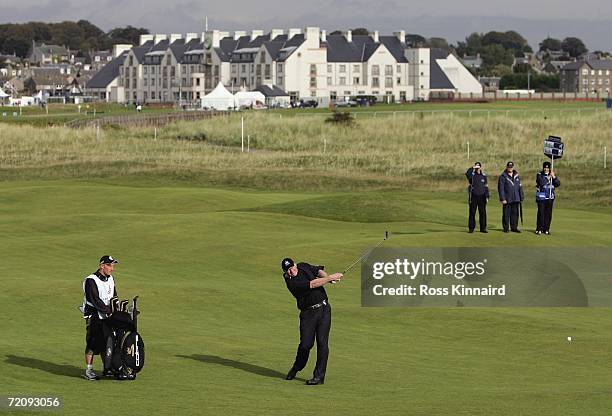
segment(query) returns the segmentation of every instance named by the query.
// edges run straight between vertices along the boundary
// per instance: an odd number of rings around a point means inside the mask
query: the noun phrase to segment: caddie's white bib
[[[83,307],[86,305],[95,306],[93,304],[87,301],[85,294],[85,286],[87,279],[92,279],[95,283],[97,287],[100,300],[107,306],[110,304],[110,300],[113,296],[115,290],[115,286],[114,279],[112,275],[108,277],[106,281],[102,281],[97,275],[93,274],[86,277],[83,282],[83,290],[84,296]],[[107,315],[98,311],[98,316],[102,319],[106,319]]]

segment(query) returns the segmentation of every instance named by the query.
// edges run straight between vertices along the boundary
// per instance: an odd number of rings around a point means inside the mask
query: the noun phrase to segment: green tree
[[[124,28],[116,28],[107,33],[109,38],[113,44],[122,43],[126,44],[127,43],[134,45],[138,45],[139,43],[140,35],[145,34],[149,34],[149,30],[145,28],[137,28],[129,25]]]
[[[423,46],[426,42],[426,40],[423,36],[416,34],[407,34],[406,37],[406,43],[411,47],[419,47]]]
[[[562,44],[561,40],[553,38],[548,37],[541,42],[540,41],[539,47],[539,51],[547,51],[545,50],[554,51],[561,51],[562,49]]]
[[[365,35],[365,36],[369,35],[369,33],[368,29],[364,28],[354,28],[356,29],[352,29],[352,34],[355,35]]]
[[[573,37],[567,37],[562,41],[561,48],[562,50],[572,57],[575,58],[589,51],[584,44],[579,38]]]
[[[426,40],[426,46],[431,47],[429,48],[441,49],[446,51],[450,51],[450,47],[446,39],[439,37],[433,37]]]

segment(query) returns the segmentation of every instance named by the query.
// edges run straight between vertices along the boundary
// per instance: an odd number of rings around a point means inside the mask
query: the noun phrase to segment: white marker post
[[[247,152],[250,152],[250,135],[247,135]]]
[[[470,159],[470,144],[468,140],[467,142],[467,158],[469,162]]]
[[[244,117],[241,117],[241,151],[244,152]]]

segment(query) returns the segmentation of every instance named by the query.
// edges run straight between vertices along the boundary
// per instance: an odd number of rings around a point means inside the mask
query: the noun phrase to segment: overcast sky
[[[329,30],[363,27],[388,35],[397,30],[420,34],[426,37],[437,36],[444,37],[452,43],[463,39],[471,32],[486,32],[490,30],[516,30],[528,39],[533,48],[546,36],[561,38],[572,36],[580,37],[590,50],[612,50],[612,0],[582,0],[578,1],[558,0],[431,0],[424,1],[380,0],[199,0],[0,0],[0,22],[56,21],[86,19],[105,30],[129,25],[148,28],[152,33],[172,33],[201,32],[204,28],[204,17],[208,16],[210,29],[241,30],[316,26]]]

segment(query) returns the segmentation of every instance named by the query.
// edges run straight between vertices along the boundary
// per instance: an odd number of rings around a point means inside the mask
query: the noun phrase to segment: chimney
[[[170,37],[170,43],[173,43],[178,40],[182,39],[182,34],[171,34]]]
[[[349,30],[345,32],[345,35],[347,42],[351,43],[352,41],[352,32],[353,31]]]
[[[235,31],[234,34],[234,40],[237,40],[241,37],[246,36],[246,31]]]
[[[320,34],[320,38],[321,42],[326,42],[326,30],[321,30]]]
[[[132,46],[131,44],[116,44],[113,46],[113,50],[112,55],[113,59],[116,58],[121,55],[124,51],[128,51],[131,50]],[[145,35],[140,35],[143,36]]]
[[[394,32],[394,34],[398,39],[401,43],[405,43],[405,39],[406,37],[405,32],[403,29],[402,31]]]
[[[320,32],[319,27],[306,27],[305,30],[305,39],[308,40],[315,40],[317,41],[317,45],[318,47],[319,35],[320,37],[319,32]]]
[[[198,34],[196,33],[187,33],[185,36],[185,43],[189,43],[190,41],[198,38]]]
[[[302,30],[297,28],[290,28],[288,31],[288,39],[290,39],[296,35],[301,34],[302,32]]]
[[[375,30],[373,33],[373,38],[374,42],[378,43],[379,41],[379,34],[378,30]]]
[[[157,44],[162,41],[167,39],[167,35],[165,34],[155,34],[154,37],[154,43]]]
[[[253,30],[251,31],[250,40],[252,41],[259,36],[262,36],[264,32],[262,31],[264,30]]]
[[[272,29],[272,30],[270,34],[270,40],[272,40],[279,36],[284,34],[284,30],[280,29]]]
[[[148,34],[141,34],[140,37],[139,45],[142,45],[148,41],[153,41],[154,39],[154,35]]]

